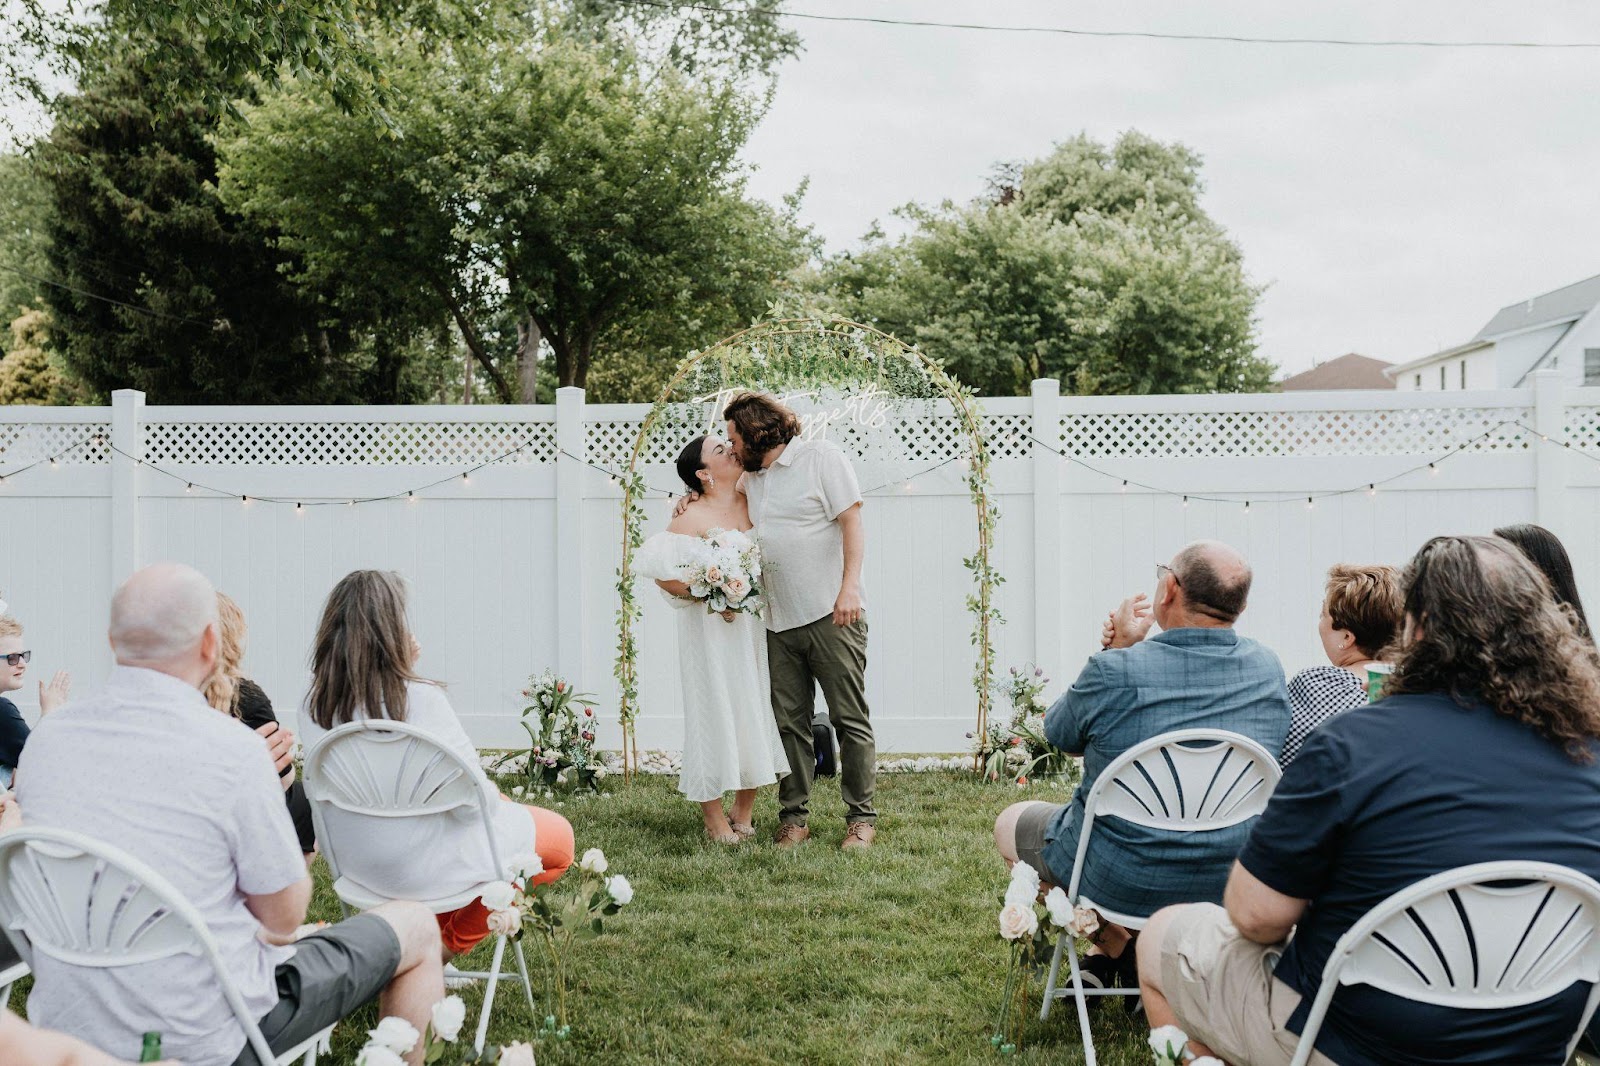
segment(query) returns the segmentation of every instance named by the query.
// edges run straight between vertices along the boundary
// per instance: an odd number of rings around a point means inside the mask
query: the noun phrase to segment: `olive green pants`
[[[815,688],[820,685],[839,744],[841,791],[848,822],[875,822],[877,815],[873,805],[876,765],[875,742],[864,689],[868,629],[865,617],[848,627],[835,626],[831,615],[791,630],[768,633],[771,702],[791,772],[779,782],[780,822],[805,826],[816,763],[812,725]]]

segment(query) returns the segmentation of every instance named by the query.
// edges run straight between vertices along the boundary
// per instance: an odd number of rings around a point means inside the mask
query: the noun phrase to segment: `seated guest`
[[[0,693],[19,691],[33,653],[24,647],[23,626],[9,614],[0,614]],[[14,703],[0,694],[0,789],[10,787],[21,753],[30,733],[26,721]],[[59,670],[48,684],[41,681],[39,688],[39,704],[41,716],[65,703],[70,693],[70,674]]]
[[[294,734],[279,725],[270,700],[261,688],[242,674],[241,663],[244,654],[247,628],[242,611],[230,596],[218,592],[220,636],[218,669],[202,693],[213,708],[229,714],[268,739],[273,749],[287,808],[292,818],[302,851],[310,863],[315,854],[315,831],[309,803],[302,784],[297,781],[293,761]]]
[[[1494,535],[1512,543],[1541,571],[1549,583],[1556,601],[1571,608],[1576,617],[1580,632],[1591,637],[1586,617],[1578,591],[1570,558],[1562,542],[1549,529],[1533,524],[1519,524],[1494,529]]]
[[[1381,650],[1393,640],[1401,618],[1401,597],[1398,572],[1394,567],[1337,565],[1329,570],[1324,603],[1319,621],[1319,637],[1331,665],[1308,668],[1297,673],[1287,684],[1292,718],[1279,761],[1283,767],[1292,761],[1307,736],[1332,715],[1369,703],[1367,669],[1377,663]]]
[[[215,670],[219,643],[216,593],[207,579],[189,567],[168,563],[137,571],[113,596],[109,639],[117,662],[101,692],[40,723],[23,754],[17,798],[26,824],[80,832],[114,845],[159,871],[200,911],[240,992],[270,1045],[281,1052],[378,997],[381,1016],[397,1015],[422,1031],[443,991],[438,932],[431,913],[412,903],[388,904],[295,941],[311,897],[311,884],[267,746],[260,736],[207,705],[200,691]],[[35,1023],[71,1034],[111,1054],[127,1054],[140,1047],[143,1032],[161,1031],[164,1053],[186,1065],[256,1062],[205,958],[186,954],[115,968],[81,967],[36,951],[28,1013]],[[407,1061],[420,1066],[424,1049],[418,1047]]]
[[[0,1062],[22,1066],[132,1066],[128,1061],[105,1054],[76,1039],[63,1034],[35,1028],[8,1010],[0,1010]],[[177,1066],[170,1060],[163,1060],[166,1066]]]
[[[1153,609],[1140,594],[1121,603],[1106,627],[1107,649],[1092,656],[1070,689],[1046,712],[1045,731],[1052,744],[1084,758],[1084,776],[1071,802],[1061,807],[1042,802],[1015,803],[1000,815],[994,833],[1003,858],[1034,865],[1044,882],[1068,885],[1087,793],[1106,766],[1124,752],[1157,735],[1181,729],[1207,728],[1243,734],[1274,753],[1280,751],[1290,718],[1282,665],[1270,650],[1232,629],[1246,605],[1252,574],[1243,557],[1223,543],[1203,541],[1184,547],[1169,564],[1159,564]],[[1205,833],[1178,833],[1140,827],[1117,818],[1095,823],[1080,885],[1081,904],[1118,914],[1143,917],[1174,902],[1193,898],[1220,900],[1230,866],[1249,830],[1249,823]],[[1129,937],[1123,928],[1103,922],[1097,943],[1106,956],[1119,957]],[[1102,985],[1110,968],[1091,959],[1087,969]],[[1152,621],[1162,629],[1150,636]]]
[[[1440,537],[1427,542],[1404,572],[1404,619],[1395,669],[1379,702],[1335,716],[1312,734],[1286,772],[1233,869],[1223,908],[1207,903],[1166,908],[1149,921],[1137,946],[1140,982],[1151,1025],[1177,1024],[1194,1040],[1194,1051],[1256,1066],[1289,1062],[1334,944],[1365,913],[1399,890],[1455,867],[1491,860],[1551,861],[1600,878],[1600,656],[1553,600],[1536,568],[1506,541],[1491,537]],[[1337,989],[1311,1063],[1363,1066],[1409,1063],[1507,1063],[1559,1066],[1585,1006],[1589,986],[1580,983],[1545,1001],[1514,1008],[1460,1010],[1413,1002],[1362,984]]]
[[[537,853],[544,871],[530,882],[535,885],[556,881],[573,862],[575,844],[571,824],[555,811],[516,804],[502,796],[480,767],[479,755],[438,683],[426,680],[414,672],[420,649],[407,623],[405,587],[394,572],[363,570],[346,575],[329,595],[314,641],[312,684],[299,717],[308,747],[334,728],[365,718],[407,723],[425,731],[464,758],[486,796],[493,801],[495,838],[501,860],[510,865]],[[342,875],[387,896],[425,901],[454,895],[505,871],[495,871],[480,819],[430,820],[424,823],[360,815],[328,805],[323,808],[324,827]],[[477,899],[465,907],[438,915],[445,960],[465,952],[488,936],[488,910]]]

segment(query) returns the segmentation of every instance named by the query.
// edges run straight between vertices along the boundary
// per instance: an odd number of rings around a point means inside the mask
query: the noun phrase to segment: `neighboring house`
[[[1319,364],[1309,370],[1287,377],[1276,386],[1281,391],[1302,391],[1392,389],[1396,387],[1393,379],[1384,373],[1392,364],[1384,361],[1354,353],[1349,353]]]
[[[1411,391],[1508,388],[1527,386],[1534,370],[1557,369],[1566,384],[1600,386],[1600,275],[1574,284],[1500,309],[1471,341],[1385,370],[1399,389]]]

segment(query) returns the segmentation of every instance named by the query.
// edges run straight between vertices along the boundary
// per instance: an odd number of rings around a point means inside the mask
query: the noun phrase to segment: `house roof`
[[[1466,354],[1481,349],[1493,346],[1493,342],[1486,340],[1474,340],[1466,343],[1441,350],[1395,366],[1389,367],[1382,372],[1389,378],[1396,379],[1403,373],[1425,366],[1438,360]]]
[[[1600,303],[1600,274],[1590,278],[1500,309],[1474,338],[1480,340],[1556,322],[1579,318]]]
[[[1281,391],[1312,390],[1391,389],[1396,388],[1393,379],[1385,376],[1384,372],[1391,364],[1374,358],[1354,353],[1348,353],[1317,365],[1308,370],[1291,376],[1278,383]]]

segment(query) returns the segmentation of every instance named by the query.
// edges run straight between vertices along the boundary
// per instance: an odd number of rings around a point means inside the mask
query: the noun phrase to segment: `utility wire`
[[[216,322],[185,316],[174,315],[98,294],[66,283],[59,280],[35,274],[7,264],[0,263],[0,269],[36,282],[65,290],[84,297],[114,305],[141,314],[169,321],[197,325],[210,329],[216,328]]]
[[[720,14],[769,14],[797,20],[988,32],[1035,34],[1097,38],[1124,38],[1189,42],[1377,48],[1484,49],[1600,49],[1600,41],[1548,41],[1373,39],[1302,37],[1276,37],[1124,30],[1096,30],[1056,26],[1008,25],[879,17],[860,15],[832,15],[794,11],[761,12],[748,8],[731,8],[669,0],[618,0],[626,5]]]

